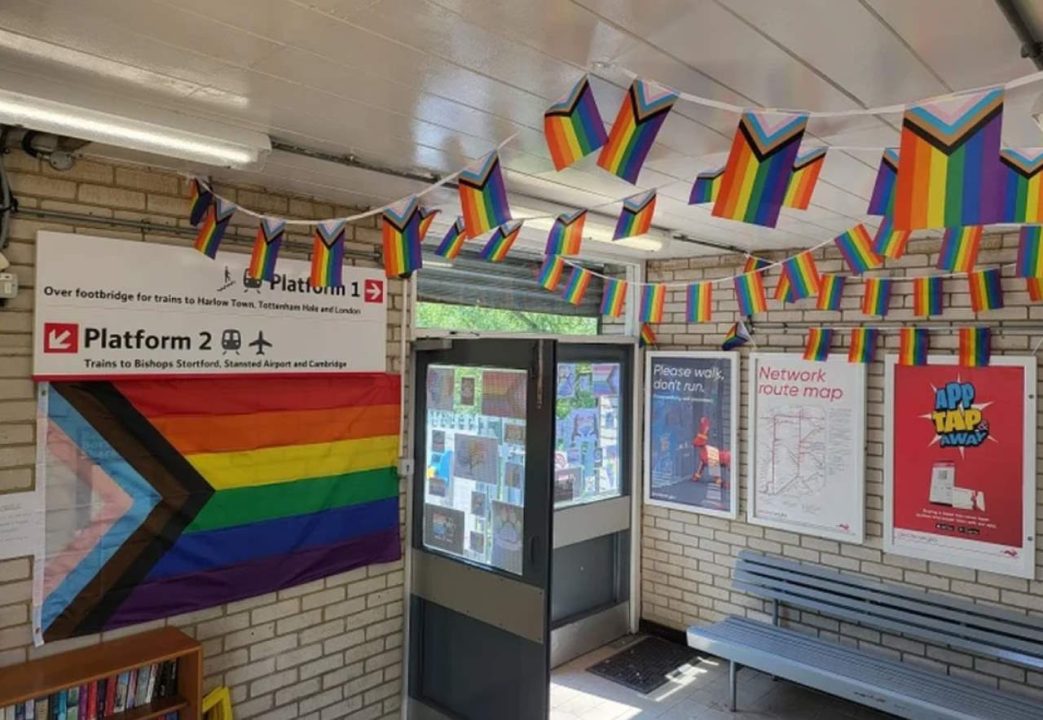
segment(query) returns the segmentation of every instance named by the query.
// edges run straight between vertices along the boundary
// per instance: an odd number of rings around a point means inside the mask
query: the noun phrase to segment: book
[[[35,717],[39,720],[47,720],[49,717],[49,698],[43,697],[36,700],[35,713]]]
[[[26,702],[26,720],[35,720],[36,716],[36,699],[31,699]]]
[[[127,693],[129,682],[129,672],[124,671],[117,676],[114,697],[114,702],[112,712],[117,713],[124,712],[126,708]]]
[[[79,720],[79,687],[73,687],[68,690],[67,695],[67,704],[65,716],[66,720]]]
[[[117,678],[113,676],[104,680],[105,691],[103,696],[99,693],[99,698],[104,697],[104,702],[100,705],[98,714],[99,720],[112,714],[115,703],[115,699],[117,682]]]
[[[124,710],[132,709],[135,705],[136,695],[136,690],[137,682],[140,670],[136,669],[127,672],[127,687]]]
[[[4,720],[15,720],[15,706],[13,705],[5,708],[2,708]]]
[[[67,720],[68,702],[68,690],[62,690],[57,693],[57,700],[58,698],[56,716],[57,720]]]
[[[139,705],[145,705],[152,701],[152,692],[151,688],[154,686],[154,682],[156,665],[152,664],[142,669],[142,678],[139,678],[139,684],[137,700]]]
[[[87,720],[87,707],[89,694],[87,685],[84,685],[79,688],[79,693],[77,711],[77,716],[78,720]]]
[[[97,720],[97,697],[99,681],[93,681],[88,687],[86,709],[86,715],[80,720]]]
[[[13,707],[13,714],[14,720],[25,720],[25,703],[19,703]]]

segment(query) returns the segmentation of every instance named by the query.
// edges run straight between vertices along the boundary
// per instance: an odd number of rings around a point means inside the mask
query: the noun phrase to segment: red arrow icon
[[[367,303],[382,303],[384,296],[384,285],[383,281],[374,279],[368,279],[364,281],[364,301]]]
[[[78,353],[79,331],[79,324],[71,323],[45,323],[43,328],[44,338],[44,353]]]

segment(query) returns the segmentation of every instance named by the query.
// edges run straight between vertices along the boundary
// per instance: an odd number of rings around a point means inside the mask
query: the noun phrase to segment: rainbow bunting
[[[989,310],[1000,309],[1004,307],[1000,269],[993,268],[969,273],[967,277],[969,288],[972,310],[977,313]]]
[[[888,314],[892,290],[892,280],[887,278],[866,277],[864,281],[864,291],[862,307],[862,313],[866,315],[886,316]]]
[[[798,300],[793,291],[791,283],[787,274],[783,271],[779,278],[774,290],[773,295],[773,300],[780,300],[785,303],[792,303]]]
[[[983,231],[982,226],[971,226],[967,227],[950,228],[945,231],[937,263],[937,269],[953,272],[971,272],[976,262]]]
[[[814,327],[809,328],[803,358],[804,360],[822,362],[827,360],[832,342],[834,332],[832,328],[820,328]]]
[[[545,255],[576,255],[580,253],[583,229],[587,215],[587,210],[576,210],[578,211],[558,215],[549,233],[545,250]]]
[[[728,351],[746,344],[752,340],[752,336],[741,319],[733,324],[726,334],[722,344],[722,350]]]
[[[382,214],[383,261],[387,278],[406,278],[422,267],[421,243],[422,239],[422,225],[421,210],[417,197],[410,197],[387,207]]]
[[[455,222],[449,229],[436,250],[435,254],[440,257],[450,260],[454,260],[460,253],[466,240],[466,236],[463,219],[462,217],[458,216]]]
[[[213,194],[198,178],[192,178],[189,185],[191,205],[190,212],[190,224],[194,227],[198,226],[206,214],[206,212],[213,200]]]
[[[435,208],[427,208],[421,206],[419,212],[420,216],[419,231],[420,241],[423,242],[426,238],[428,232],[435,218],[442,210]]]
[[[899,159],[898,148],[886,148],[883,152],[878,169],[867,213],[873,215],[890,216],[893,210],[895,185],[897,176]]]
[[[860,223],[836,237],[834,241],[844,260],[852,272],[857,275],[861,274],[868,270],[882,267],[884,260],[873,249],[873,241],[864,225]]]
[[[734,137],[718,196],[712,211],[712,215],[769,227],[776,227],[807,121],[807,115],[798,115],[748,111],[743,113]]]
[[[1000,184],[1001,222],[1036,223],[1043,222],[1043,151],[1036,150],[1031,153],[1014,149],[1002,149],[1000,153]]]
[[[926,317],[941,314],[942,308],[943,278],[934,276],[915,277],[913,281],[914,317]]]
[[[344,252],[345,230],[345,220],[330,220],[318,223],[315,227],[312,250],[310,282],[311,286],[316,288],[327,287],[342,287],[342,275]]]
[[[236,205],[218,196],[214,196],[199,228],[195,241],[195,249],[211,258],[215,258],[217,252],[228,225],[237,209]]]
[[[1001,87],[910,107],[906,111],[903,120],[892,218],[897,229],[908,230],[990,224],[1000,220],[999,188],[1001,164],[999,160],[1004,93]]]
[[[874,328],[857,327],[852,329],[851,333],[848,359],[850,363],[860,363],[864,364],[873,362],[875,358],[878,334],[880,332]]]
[[[247,272],[248,277],[252,279],[270,281],[274,279],[276,262],[285,235],[286,221],[278,218],[262,217],[259,223]]]
[[[719,194],[722,179],[724,172],[724,166],[715,170],[699,173],[696,178],[693,184],[689,199],[688,204],[702,204],[716,201]]]
[[[584,76],[566,95],[548,108],[544,115],[544,132],[547,145],[555,169],[560,171],[603,146],[607,142],[608,137],[587,76]]]
[[[1015,273],[1016,277],[1037,278],[1043,277],[1043,226],[1022,226],[1019,235],[1019,245]]]
[[[837,311],[841,309],[841,304],[845,280],[845,276],[834,274],[825,274],[821,277],[816,308],[820,310],[826,310]]]
[[[1037,278],[1026,278],[1026,287],[1029,297],[1032,302],[1038,302],[1043,301],[1043,279]]]
[[[783,201],[783,207],[804,210],[808,209],[811,197],[815,187],[826,157],[827,148],[815,148],[802,155],[798,155],[794,163],[792,172]]]
[[[739,308],[740,315],[747,316],[767,310],[767,301],[761,272],[743,273],[735,279],[734,284],[736,297]]]
[[[899,342],[898,365],[913,366],[925,365],[927,360],[929,341],[928,330],[923,328],[903,327],[899,329]]]
[[[689,284],[687,291],[686,321],[690,323],[697,322],[710,322],[712,315],[712,283],[705,282]]]
[[[787,277],[789,285],[789,296],[795,300],[806,298],[818,294],[819,276],[811,251],[805,251],[784,261],[782,265],[782,272]]]
[[[563,293],[563,298],[573,305],[579,305],[582,301],[590,284],[592,277],[592,273],[588,270],[578,266],[574,266],[571,274],[565,286]]]
[[[991,330],[986,327],[967,327],[959,329],[959,365],[966,367],[979,367],[988,366],[991,358]]]
[[[556,290],[563,274],[565,265],[563,258],[557,255],[546,256],[539,272],[538,281],[541,287],[549,291]]]
[[[458,189],[464,221],[465,232],[468,238],[474,238],[511,220],[511,216],[499,160],[498,153],[492,152],[479,161],[461,171],[458,177]]]
[[[653,190],[626,198],[623,202],[623,206],[614,231],[613,240],[617,240],[642,235],[649,231],[656,203],[656,192]]]
[[[487,241],[480,253],[480,257],[485,260],[496,263],[503,261],[520,233],[523,221],[516,221],[506,223],[496,228]]]
[[[655,347],[657,343],[657,338],[651,326],[647,323],[643,323],[640,328],[639,341],[639,347]]]
[[[620,317],[623,312],[628,287],[628,283],[624,280],[610,279],[605,279],[600,310],[600,314],[604,316],[616,318]]]
[[[894,229],[892,219],[884,216],[874,238],[873,249],[876,254],[885,258],[900,259],[905,253],[908,241],[911,235],[911,231]]]
[[[746,255],[743,267],[743,273],[748,273],[765,268],[771,263],[768,260],[754,256]]]
[[[652,323],[658,323],[662,322],[665,302],[666,286],[657,284],[650,284],[642,286],[641,293],[639,311],[639,318],[641,322]]]
[[[623,101],[607,140],[602,148],[597,162],[599,166],[635,185],[642,165],[665,119],[679,96],[674,91],[651,82],[635,79]]]

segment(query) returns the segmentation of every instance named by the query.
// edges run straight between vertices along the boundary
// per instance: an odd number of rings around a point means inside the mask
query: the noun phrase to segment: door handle
[[[529,545],[529,553],[530,557],[529,559],[530,565],[535,565],[537,560],[538,541],[538,537],[534,536],[530,538]]]

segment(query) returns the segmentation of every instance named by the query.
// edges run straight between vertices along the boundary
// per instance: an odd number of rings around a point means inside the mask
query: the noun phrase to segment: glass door
[[[546,717],[549,680],[549,600],[552,452],[554,420],[554,342],[541,340],[458,340],[439,350],[418,350],[415,367],[415,436],[411,581],[409,711],[414,718],[482,718],[525,719]]]

